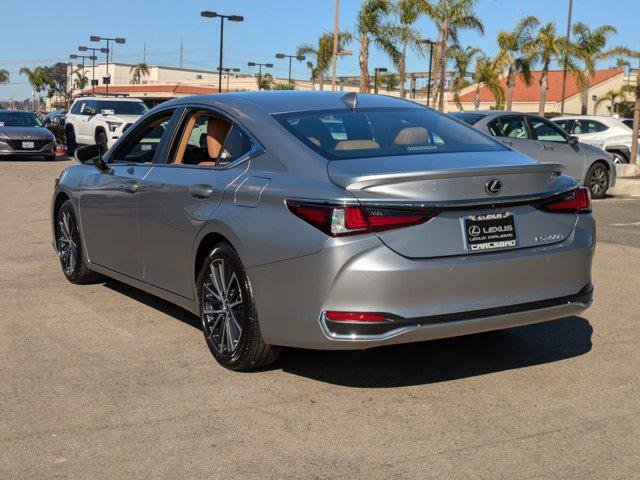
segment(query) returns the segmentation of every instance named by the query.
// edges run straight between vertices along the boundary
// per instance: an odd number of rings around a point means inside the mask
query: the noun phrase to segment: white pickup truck
[[[140,99],[117,96],[87,96],[77,98],[74,102],[66,117],[65,134],[68,154],[72,156],[78,146],[100,143],[108,150],[130,125],[148,111],[148,107]]]

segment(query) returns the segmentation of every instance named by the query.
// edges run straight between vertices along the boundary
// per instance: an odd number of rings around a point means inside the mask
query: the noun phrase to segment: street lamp
[[[109,79],[108,82],[104,82],[106,86],[106,91],[107,95],[110,81],[109,66],[109,52],[111,52],[111,58],[112,56],[112,51],[110,48],[109,42],[114,42],[118,44],[122,44],[126,43],[126,39],[121,37],[109,38],[111,37],[103,37],[92,35],[90,37],[90,41],[95,42],[106,41],[106,73],[105,78]]]
[[[381,73],[387,72],[387,68],[380,68],[376,67],[378,68],[374,68],[374,94],[378,94],[378,84],[377,80],[379,71]]]
[[[295,58],[299,61],[303,61],[307,58],[303,55],[289,55],[280,53],[276,53],[276,58],[280,59],[289,58],[289,63],[288,84],[290,88],[291,86],[291,79],[292,59]]]
[[[263,65],[266,68],[272,68],[274,64],[270,63],[266,63],[248,62],[248,67],[253,67],[258,66],[259,68],[258,78],[258,82],[259,92],[261,89],[262,69]]]
[[[69,58],[74,59],[82,58],[82,76],[85,77],[85,72],[84,74],[85,68],[85,59],[89,59],[93,61],[95,66],[95,61],[97,57],[94,55],[84,55],[70,54]],[[84,91],[84,87],[80,89]]]
[[[227,19],[234,22],[241,22],[245,19],[241,16],[235,15],[224,15],[209,11],[201,11],[201,17],[210,18],[215,18],[219,17],[221,19],[220,28],[220,43],[219,66],[218,65],[219,73],[219,78],[218,93],[221,93],[222,72],[223,56],[223,40],[224,20]]]
[[[570,42],[571,28],[572,6],[572,0],[569,0],[569,6],[567,28],[566,34],[565,45],[565,50],[563,60],[563,72],[561,94],[561,114],[564,114],[565,103],[566,85],[567,74],[568,52],[568,47]],[[587,114],[583,110],[582,114]]]
[[[227,72],[227,82],[226,89],[228,93],[229,91],[229,82],[230,72],[238,72],[241,70],[238,68],[228,68],[224,67],[226,68],[218,69],[225,72],[226,74]]]
[[[431,88],[432,70],[433,48],[436,43],[428,39],[420,39],[418,43],[424,44],[428,43],[430,47],[429,66],[428,76],[427,97],[427,107],[429,107],[431,94]]]
[[[109,49],[104,47],[96,48],[83,46],[79,46],[78,49],[80,51],[92,51],[92,78],[91,82],[92,88],[92,93],[94,93],[97,82],[95,78],[95,62],[97,59],[96,52],[107,53],[109,52]]]

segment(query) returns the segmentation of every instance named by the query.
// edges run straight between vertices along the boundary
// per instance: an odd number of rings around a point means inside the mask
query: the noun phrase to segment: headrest
[[[354,150],[371,149],[379,149],[380,147],[378,143],[372,140],[346,140],[338,142],[335,148],[336,151]]]
[[[406,127],[401,130],[396,136],[394,142],[395,145],[423,145],[428,143],[428,131],[423,127]]]
[[[220,118],[214,117],[209,117],[207,123],[207,136],[206,140],[208,153],[209,157],[214,160],[218,158],[220,153],[228,130],[230,126],[228,122]]]

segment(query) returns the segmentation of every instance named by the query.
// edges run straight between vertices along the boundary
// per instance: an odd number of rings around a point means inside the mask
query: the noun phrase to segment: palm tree
[[[464,49],[458,46],[449,50],[449,56],[453,62],[454,73],[451,82],[453,96],[457,107],[461,110],[463,110],[460,100],[460,91],[470,85],[468,78],[470,75],[470,67],[476,57],[483,55],[483,52],[479,49],[474,47],[468,46]]]
[[[23,67],[19,70],[19,74],[27,76],[28,81],[32,88],[32,96],[33,106],[34,110],[38,110],[38,106],[36,101],[38,93],[42,92],[43,90],[49,82],[48,76],[46,70],[42,67],[38,66],[33,69],[29,69],[28,67]]]
[[[412,26],[424,12],[424,0],[398,0],[395,6],[395,10],[399,20],[400,28],[401,53],[398,65],[400,88],[400,97],[404,98],[406,94],[405,83],[406,85],[406,56],[408,47],[421,55],[423,53],[420,33]]]
[[[595,74],[596,67],[598,62],[619,56],[623,56],[629,51],[621,47],[606,48],[607,44],[607,37],[618,32],[612,25],[604,25],[592,30],[590,27],[580,22],[573,25],[572,31],[575,38],[571,49],[577,59],[582,63],[582,74],[578,76],[578,84],[582,91],[582,114],[587,114],[588,109],[589,89],[590,78]]]
[[[0,69],[0,84],[5,84],[9,82],[9,78],[10,78],[9,72],[5,69]]]
[[[635,91],[634,87],[632,87],[627,85],[618,90],[611,89],[604,94],[598,98],[594,105],[595,111],[602,104],[609,101],[609,115],[612,116],[615,112],[615,106],[618,99],[626,100],[626,93]]]
[[[428,2],[423,2],[423,10],[432,20],[436,26],[438,33],[436,60],[437,71],[435,80],[437,85],[438,109],[444,111],[444,97],[446,77],[446,69],[449,45],[458,43],[458,34],[460,30],[474,30],[484,35],[484,25],[475,13],[474,9],[479,0],[438,0],[434,3]]]
[[[129,72],[132,76],[130,83],[133,84],[141,84],[142,77],[146,77],[150,75],[150,69],[148,64],[144,62],[140,62],[130,67]]]
[[[634,120],[632,138],[632,143],[630,163],[636,163],[638,151],[638,138],[640,134],[640,81],[636,81],[635,91],[634,93],[635,97],[634,114],[633,116]],[[638,61],[640,66],[640,51],[627,50],[624,55]]]
[[[76,78],[74,81],[74,85],[76,89],[80,90],[84,90],[87,86],[89,82],[88,78],[84,73],[76,72]]]
[[[542,70],[539,82],[540,88],[539,112],[542,116],[545,113],[548,88],[548,75],[551,63],[555,60],[564,63],[566,51],[565,38],[557,33],[555,23],[549,22],[541,27],[536,36],[534,50],[535,48],[536,60],[540,61],[542,65]],[[566,55],[567,62],[567,70],[574,71],[575,67],[569,55]]]
[[[398,37],[398,28],[387,21],[386,19],[393,10],[393,3],[389,0],[364,0],[359,11],[357,19],[356,31],[359,38],[360,44],[359,62],[361,75],[359,92],[364,93],[368,93],[370,88],[370,78],[368,70],[369,54],[369,49],[372,44],[381,50],[390,57],[394,64],[399,64],[400,53],[395,45],[395,41]]]
[[[297,49],[296,55],[300,56],[315,57],[315,65],[310,60],[306,63],[311,72],[311,82],[319,81],[319,89],[323,91],[324,85],[324,77],[331,64],[333,53],[333,34],[325,33],[319,37],[317,48],[310,44],[302,44]],[[346,32],[338,32],[338,51],[344,50],[344,48],[351,40],[351,35]]]
[[[398,74],[393,74],[395,73],[387,72],[389,73],[379,74],[377,78],[377,84],[378,88],[386,88],[387,93],[391,93],[393,90],[397,89],[400,84],[399,82],[399,78]]]
[[[475,110],[479,110],[480,102],[480,90],[482,84],[492,93],[496,102],[496,108],[501,109],[504,103],[505,94],[500,82],[502,71],[499,57],[493,58],[482,55],[477,60],[472,79],[477,88],[475,90],[474,105]]]
[[[532,76],[531,69],[535,56],[535,51],[534,49],[536,40],[535,31],[540,22],[535,16],[528,16],[520,20],[512,32],[505,31],[501,31],[498,36],[498,45],[500,49],[499,57],[502,64],[508,69],[507,79],[506,109],[511,111],[517,76],[519,73],[527,86],[531,85]]]
[[[266,74],[259,75],[257,78],[257,85],[259,90],[271,90],[274,83],[274,81],[273,76],[269,73],[264,73]]]

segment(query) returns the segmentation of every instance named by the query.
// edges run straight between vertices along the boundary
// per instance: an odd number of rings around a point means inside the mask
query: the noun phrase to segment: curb
[[[615,186],[613,188],[609,189],[607,193],[616,196],[629,196],[640,197],[640,178],[617,178]]]

